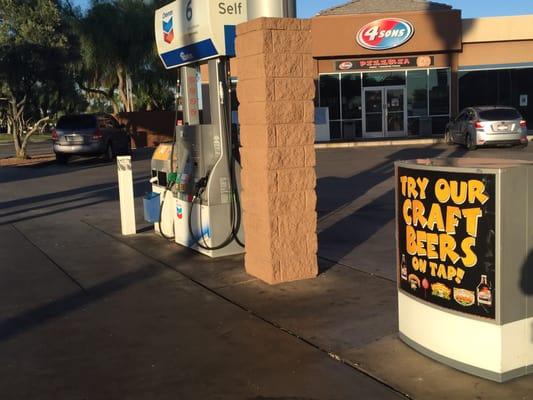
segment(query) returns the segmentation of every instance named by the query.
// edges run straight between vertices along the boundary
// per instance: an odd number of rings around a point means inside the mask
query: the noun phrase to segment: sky
[[[462,9],[463,18],[469,18],[489,16],[505,16],[512,15],[533,14],[533,1],[529,0],[439,0],[436,1],[450,5],[457,9]],[[318,11],[347,2],[343,0],[298,0],[298,12],[299,16],[305,18],[315,15]]]
[[[463,11],[463,18],[468,18],[490,16],[505,16],[512,15],[533,14],[533,0],[440,0],[440,2],[448,4]],[[302,18],[307,18],[315,15],[318,11],[341,4],[346,3],[348,0],[297,0],[298,10],[298,16]],[[79,5],[84,8],[90,3],[90,0],[73,0],[73,3]]]

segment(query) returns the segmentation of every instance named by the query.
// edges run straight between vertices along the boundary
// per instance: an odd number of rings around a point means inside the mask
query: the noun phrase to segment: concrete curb
[[[399,139],[379,140],[367,141],[345,142],[340,142],[318,143],[315,144],[315,149],[349,148],[369,147],[390,146],[418,145],[426,145],[439,144],[444,143],[444,140],[439,138],[426,138],[422,139],[409,139],[405,140]]]
[[[375,147],[386,146],[423,145],[445,144],[444,138],[421,138],[419,139],[397,139],[379,140],[365,141],[343,142],[331,142],[315,143],[315,149],[324,149],[347,148]],[[528,135],[528,140],[533,142],[533,135]]]

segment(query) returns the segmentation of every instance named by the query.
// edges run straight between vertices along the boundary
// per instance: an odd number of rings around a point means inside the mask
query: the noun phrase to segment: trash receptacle
[[[160,193],[151,192],[146,194],[143,199],[144,213],[144,217],[145,221],[149,222],[154,224],[159,222],[160,216]]]
[[[501,382],[533,372],[533,196],[533,163],[514,160],[474,159],[465,158],[403,161],[396,163],[396,193],[398,296],[400,338],[408,345],[431,358],[468,373]]]

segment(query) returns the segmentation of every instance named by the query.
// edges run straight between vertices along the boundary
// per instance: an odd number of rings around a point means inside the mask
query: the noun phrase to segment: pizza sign
[[[363,47],[370,50],[386,50],[398,47],[410,40],[414,33],[414,28],[412,24],[405,20],[397,18],[387,18],[373,21],[367,24],[360,29],[356,38],[358,44]]]

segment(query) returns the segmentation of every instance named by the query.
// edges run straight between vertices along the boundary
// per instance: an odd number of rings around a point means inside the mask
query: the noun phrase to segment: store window
[[[450,109],[450,76],[449,69],[433,69],[429,71],[428,87],[429,85],[429,114],[432,116],[436,116],[449,115]]]
[[[405,76],[405,71],[394,71],[392,72],[383,72],[363,73],[363,86],[400,86],[405,85],[406,81]]]
[[[413,70],[411,71],[407,71],[407,96],[408,118],[408,135],[419,135],[420,133],[421,118],[427,120],[428,110],[428,70]],[[423,119],[422,124],[426,123]]]
[[[363,119],[362,110],[363,94],[362,87],[369,86],[402,86],[406,87],[407,125],[408,134],[426,136],[443,134],[450,115],[450,74],[449,69],[420,69],[416,70],[365,72],[353,72],[320,75],[319,82],[319,93],[317,105],[321,107],[328,107],[330,115],[330,135],[332,140],[363,138]],[[378,118],[375,123],[382,127],[383,122],[378,115],[366,116],[366,124],[367,130],[372,124],[371,118]]]
[[[342,131],[343,139],[348,140],[354,139],[362,137],[362,113],[361,80],[361,73],[348,73],[341,75],[342,116]]]
[[[533,68],[518,68],[516,69],[484,70],[474,71],[463,71],[459,73],[459,105],[461,109],[473,106],[494,105],[511,106],[517,108],[525,119],[529,119],[533,118]]]
[[[329,115],[330,121],[336,120],[340,120],[340,95],[339,74],[330,75],[320,75],[320,107],[328,107],[329,111]]]
[[[428,110],[427,71],[425,70],[407,71],[407,92],[408,114],[409,117],[419,117],[428,115]]]
[[[361,119],[362,108],[361,105],[361,76],[358,72],[357,74],[345,74],[341,76],[342,106],[342,119]]]

